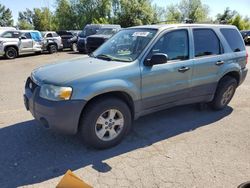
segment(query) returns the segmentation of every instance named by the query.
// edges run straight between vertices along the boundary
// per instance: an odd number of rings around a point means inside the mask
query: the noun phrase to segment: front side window
[[[176,30],[178,31],[174,31],[166,33],[166,34],[159,39],[151,50],[147,58],[148,59],[150,59],[153,54],[158,53],[163,53],[167,55],[169,60],[187,60],[189,57],[189,46],[188,31],[186,30]]]
[[[52,35],[53,34],[49,33],[48,32],[47,37],[52,37]]]
[[[217,36],[213,30],[209,29],[194,29],[193,32],[194,39],[195,57],[198,57],[212,55],[216,55],[221,54],[221,47],[220,42]]]
[[[128,62],[134,61],[138,57],[155,35],[157,33],[157,29],[140,29],[134,28],[136,29],[126,29],[121,31],[116,34],[95,51],[92,56],[98,58],[102,58],[108,60],[112,60]]]
[[[31,34],[29,33],[25,33],[24,35],[26,38],[27,39],[31,39]]]

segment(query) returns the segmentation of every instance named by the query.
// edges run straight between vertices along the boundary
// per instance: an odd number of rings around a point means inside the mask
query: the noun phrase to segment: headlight
[[[64,87],[56,86],[45,84],[41,86],[40,93],[39,92],[40,97],[50,100],[55,101],[65,100],[69,100],[72,94],[72,88],[70,87]]]

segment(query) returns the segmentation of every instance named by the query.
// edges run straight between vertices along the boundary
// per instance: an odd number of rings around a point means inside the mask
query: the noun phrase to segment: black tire
[[[93,102],[88,105],[82,114],[81,120],[80,123],[80,133],[83,138],[84,141],[89,145],[97,149],[103,149],[112,147],[120,143],[124,137],[129,131],[131,127],[131,121],[132,121],[131,117],[131,112],[127,104],[120,100],[115,98],[99,98]],[[120,132],[116,137],[111,140],[103,140],[98,137],[96,132],[97,128],[97,121],[98,119],[102,114],[110,109],[114,109],[119,111],[122,114],[124,122],[123,124],[123,128],[117,131],[121,130],[120,131]],[[105,125],[103,123],[103,126],[108,126],[105,128],[105,132],[104,138],[107,133],[108,138],[110,133],[107,127],[110,125]],[[101,128],[104,129],[104,127]],[[114,127],[116,126],[115,124]]]
[[[237,81],[235,78],[228,76],[224,76],[220,81],[217,87],[217,89],[213,100],[211,103],[212,108],[215,110],[221,110],[225,108],[231,100],[234,95],[235,91],[237,87]],[[230,89],[230,93],[229,91]],[[227,92],[229,93],[226,93]],[[223,97],[224,96],[226,97]]]
[[[36,55],[41,55],[43,53],[40,51],[35,52]]]
[[[18,54],[17,50],[13,47],[7,47],[5,51],[5,57],[8,59],[13,59],[17,57],[18,55]]]
[[[81,53],[85,53],[85,50],[78,50],[80,54]]]
[[[49,46],[48,49],[49,53],[52,54],[57,52],[57,46],[53,44]]]
[[[71,50],[75,52],[79,51],[78,50],[77,47],[77,43],[72,43]]]

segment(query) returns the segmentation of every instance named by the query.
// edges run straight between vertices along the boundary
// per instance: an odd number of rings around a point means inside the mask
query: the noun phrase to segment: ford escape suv
[[[107,148],[118,144],[130,130],[132,120],[153,112],[175,106],[193,103],[209,103],[216,110],[221,110],[226,107],[232,98],[237,88],[245,79],[247,72],[247,54],[242,37],[236,27],[227,25],[187,24],[178,24],[176,25],[155,25],[131,27],[117,33],[88,57],[76,58],[59,63],[41,67],[33,71],[27,80],[25,86],[24,102],[26,107],[32,114],[44,127],[70,134],[80,132],[85,142],[96,148]]]

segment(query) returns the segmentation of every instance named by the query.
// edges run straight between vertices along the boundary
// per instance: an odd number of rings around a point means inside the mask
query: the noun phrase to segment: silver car
[[[55,42],[56,44],[57,50],[61,50],[63,49],[63,45],[61,37],[55,32],[53,31],[43,31],[45,32],[41,32],[44,39],[46,40],[50,40]]]
[[[21,30],[23,31],[7,30],[9,31],[2,32],[0,35],[0,55],[4,55],[5,57],[9,59],[13,59],[17,57],[21,54],[30,53],[32,52],[37,53],[41,53],[43,44],[41,33],[39,31],[31,30]]]

